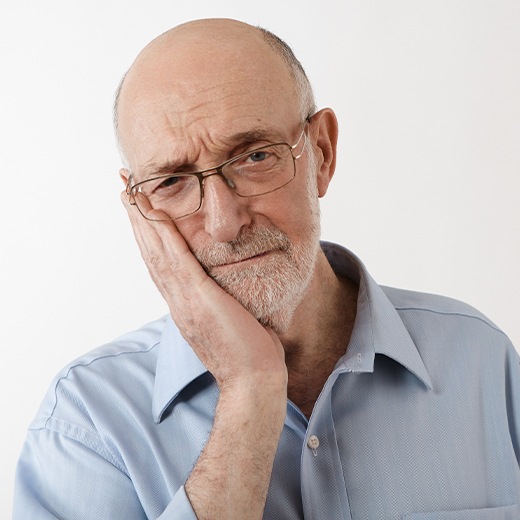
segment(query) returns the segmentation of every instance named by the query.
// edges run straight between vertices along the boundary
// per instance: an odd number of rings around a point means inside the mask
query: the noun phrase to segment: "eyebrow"
[[[286,139],[278,129],[272,128],[259,129],[261,128],[237,133],[220,139],[229,146],[228,159],[236,155],[239,148],[244,148],[250,145],[264,141],[271,143],[285,142],[284,139]],[[145,164],[142,169],[143,173],[143,180],[176,172],[190,172],[200,170],[193,163],[187,163],[174,159],[159,163],[152,161]]]

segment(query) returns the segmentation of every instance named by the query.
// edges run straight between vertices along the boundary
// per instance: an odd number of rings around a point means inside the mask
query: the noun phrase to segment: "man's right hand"
[[[274,457],[285,418],[287,394],[287,370],[284,360],[284,351],[279,339],[273,331],[264,327],[237,301],[220,287],[206,274],[172,221],[151,221],[144,218],[123,192],[122,199],[128,212],[136,239],[148,269],[155,283],[168,305],[172,317],[181,333],[216,380],[220,391],[213,429],[209,440],[186,484],[186,491],[199,520],[206,518],[262,518]],[[137,194],[141,198],[140,205],[152,211],[143,195]]]

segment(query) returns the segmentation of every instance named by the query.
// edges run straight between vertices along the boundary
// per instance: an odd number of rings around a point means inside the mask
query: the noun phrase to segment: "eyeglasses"
[[[230,188],[240,197],[254,197],[271,193],[285,186],[294,179],[296,172],[296,160],[302,156],[307,142],[307,136],[304,128],[295,144],[277,143],[266,145],[240,154],[212,168],[194,172],[182,172],[157,176],[131,185],[131,176],[129,177],[126,189],[131,204],[136,205],[141,214],[149,220],[176,220],[192,214],[200,209],[204,195],[204,180],[211,176],[219,175]],[[147,216],[147,210],[139,200],[138,193],[143,193],[153,210],[161,210],[168,218],[151,218]],[[303,144],[299,153],[295,156],[295,151],[300,145],[303,137]]]

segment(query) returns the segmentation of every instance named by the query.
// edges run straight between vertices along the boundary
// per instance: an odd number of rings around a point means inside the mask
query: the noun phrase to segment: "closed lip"
[[[250,262],[254,262],[263,258],[269,255],[277,252],[277,250],[269,250],[249,256],[237,259],[229,259],[228,261],[215,265],[211,266],[211,269],[222,267],[232,266]]]

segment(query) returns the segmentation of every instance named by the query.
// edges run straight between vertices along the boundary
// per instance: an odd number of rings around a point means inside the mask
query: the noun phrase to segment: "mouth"
[[[269,250],[260,253],[245,257],[237,259],[230,259],[218,264],[210,266],[210,270],[221,268],[231,267],[252,264],[261,261],[272,254],[275,254],[280,251],[274,250]]]

